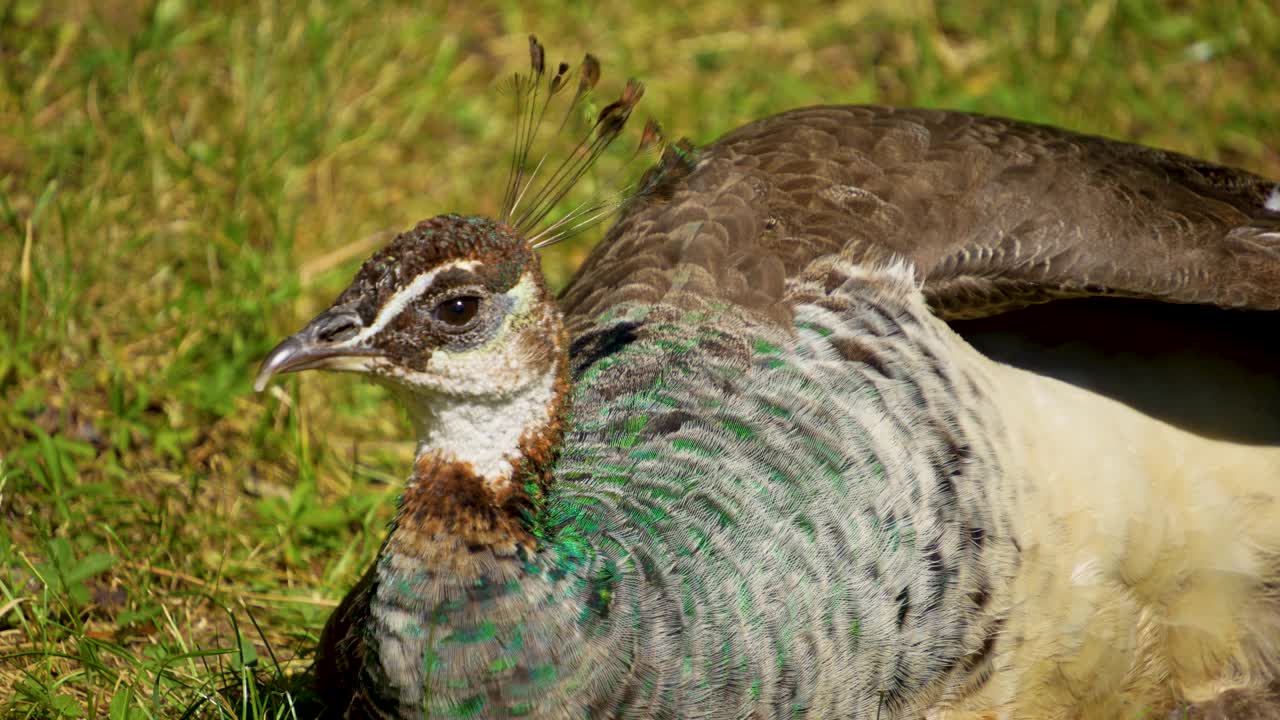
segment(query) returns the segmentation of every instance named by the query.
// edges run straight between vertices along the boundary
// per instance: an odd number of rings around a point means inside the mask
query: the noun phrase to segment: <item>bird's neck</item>
[[[399,707],[402,717],[419,717],[433,674],[475,676],[463,660],[469,650],[520,637],[520,628],[534,606],[565,581],[563,575],[553,582],[537,565],[547,553],[532,531],[539,499],[551,482],[551,469],[561,438],[568,393],[567,366],[562,364],[513,395],[493,403],[433,398],[431,412],[410,406],[419,439],[413,473],[400,500],[398,513],[373,569],[371,587],[358,602],[367,603],[368,616],[352,633],[372,643],[357,685]],[[565,627],[578,615],[563,609],[543,618]],[[553,547],[549,561],[568,568]]]
[[[414,470],[401,497],[399,511],[383,553],[397,553],[435,571],[455,575],[460,579],[475,578],[479,568],[468,568],[471,562],[487,556],[511,558],[534,551],[534,540],[526,526],[531,495],[541,493],[550,481],[550,467],[562,436],[562,420],[568,394],[566,370],[560,362],[503,397],[438,397],[405,399],[418,437]]]

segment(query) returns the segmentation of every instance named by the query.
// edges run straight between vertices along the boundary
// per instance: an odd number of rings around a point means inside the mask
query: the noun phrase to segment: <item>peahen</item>
[[[1280,658],[1280,382],[1272,368],[1280,297],[1280,192],[1273,181],[1188,157],[1027,123],[954,112],[878,107],[810,107],[752,122],[701,148],[671,144],[558,300],[546,288],[534,247],[609,212],[606,202],[539,230],[543,217],[624,125],[642,92],[636,83],[601,111],[575,156],[521,179],[546,100],[569,93],[568,67],[547,68],[541,46],[531,39],[533,70],[515,82],[522,108],[513,179],[499,220],[447,214],[424,221],[369,258],[334,304],[270,353],[257,379],[313,368],[363,373],[389,388],[407,408],[417,437],[417,457],[380,555],[326,625],[316,675],[335,715],[353,718],[1153,718],[1218,696],[1272,713]],[[578,112],[600,72],[588,55],[568,113]]]

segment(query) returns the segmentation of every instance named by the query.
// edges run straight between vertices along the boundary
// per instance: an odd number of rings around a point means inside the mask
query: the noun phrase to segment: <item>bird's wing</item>
[[[1280,309],[1280,192],[1275,181],[1176,154],[1039,125],[956,112],[852,106],[804,108],[748,124],[684,159],[668,163],[650,192],[634,200],[563,293],[562,302],[574,331],[620,301],[679,302],[680,296],[723,300],[784,320],[790,312],[783,302],[784,283],[818,257],[842,251],[869,263],[904,257],[912,260],[933,308],[946,318],[978,317],[1057,297],[1115,295],[1251,309]]]

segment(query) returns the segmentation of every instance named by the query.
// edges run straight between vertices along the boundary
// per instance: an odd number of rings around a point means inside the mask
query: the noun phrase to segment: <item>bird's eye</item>
[[[435,319],[451,327],[457,328],[467,325],[477,314],[481,298],[473,296],[464,296],[444,300],[435,307],[434,314]]]

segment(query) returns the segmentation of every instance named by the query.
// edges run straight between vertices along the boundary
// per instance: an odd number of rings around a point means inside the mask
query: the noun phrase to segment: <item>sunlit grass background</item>
[[[272,344],[330,301],[383,235],[439,212],[493,213],[499,204],[513,121],[497,81],[526,64],[526,33],[539,32],[554,60],[598,53],[611,92],[630,74],[648,82],[641,114],[657,116],[670,133],[706,142],[751,118],[819,102],[874,102],[952,107],[1013,116],[1169,147],[1280,178],[1280,16],[1272,0],[1196,2],[805,2],[559,3],[234,2],[219,10],[183,0],[0,1],[0,712],[13,717],[307,717],[305,683],[287,678],[305,669],[324,618],[376,552],[412,448],[400,413],[376,388],[329,376],[294,377],[260,396],[249,390],[254,366]],[[562,284],[598,233],[548,251],[545,264],[553,283]]]

